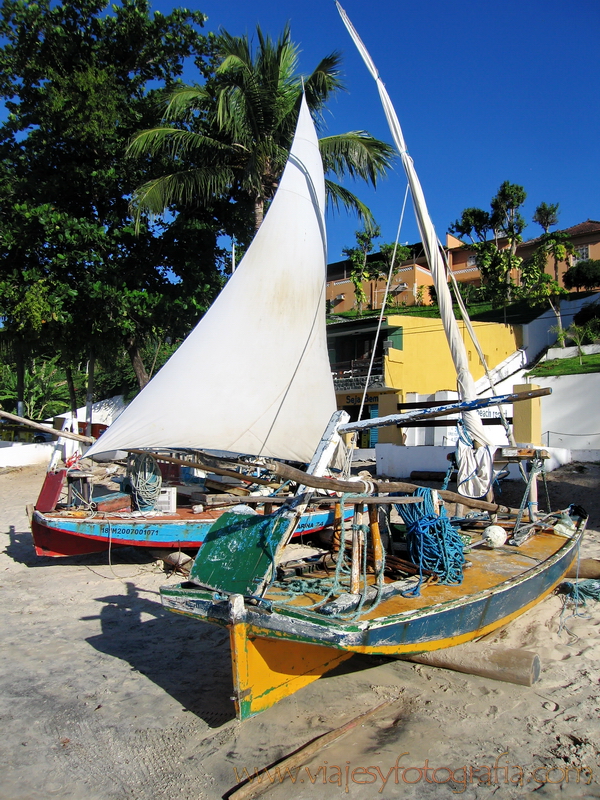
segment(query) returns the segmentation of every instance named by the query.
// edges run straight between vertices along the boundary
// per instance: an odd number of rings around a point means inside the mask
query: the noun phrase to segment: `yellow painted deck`
[[[422,584],[420,597],[405,597],[398,595],[384,600],[372,611],[367,610],[360,617],[361,621],[400,614],[440,603],[444,603],[475,595],[483,591],[490,590],[502,583],[525,573],[558,552],[568,540],[549,531],[534,536],[518,548],[511,546],[505,546],[492,550],[485,547],[477,547],[466,554],[466,560],[469,565],[464,570],[463,582],[459,585],[445,585],[434,583]],[[316,594],[308,594],[296,598],[290,605],[300,607],[319,602],[320,596]],[[266,599],[275,603],[282,594],[272,591],[266,594]],[[319,572],[312,575],[307,579],[328,577],[328,572]],[[375,578],[371,573],[368,577],[369,583],[374,584]],[[386,576],[385,584],[393,583],[393,579]]]

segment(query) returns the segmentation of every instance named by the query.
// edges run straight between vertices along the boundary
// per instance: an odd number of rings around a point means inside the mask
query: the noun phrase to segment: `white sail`
[[[326,236],[324,220],[325,192],[322,162],[313,121],[303,98],[291,152],[277,193],[247,253],[213,305],[161,370],[87,453],[144,448],[197,448],[222,450],[309,462],[336,407],[331,371],[327,354],[325,320]]]
[[[411,157],[408,153],[399,120],[387,91],[367,50],[340,3],[336,0],[336,5],[344,23],[366,65],[376,82],[387,121],[405,170],[410,187],[417,221],[427,261],[431,271],[437,295],[441,318],[449,345],[457,374],[457,383],[460,396],[462,400],[475,400],[476,396],[474,382],[469,370],[467,353],[453,312],[451,295],[447,285],[447,276],[438,238],[428,211],[422,188]],[[482,444],[491,444],[476,411],[470,411],[463,414],[465,425],[473,439]]]

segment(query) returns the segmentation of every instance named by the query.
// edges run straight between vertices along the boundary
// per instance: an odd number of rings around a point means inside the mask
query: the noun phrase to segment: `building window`
[[[589,245],[578,245],[574,247],[574,253],[572,257],[572,265],[576,265],[580,261],[589,259]]]
[[[477,257],[474,255],[470,255],[472,256],[468,256],[467,261],[467,263],[466,261],[468,267],[473,267],[477,265]]]

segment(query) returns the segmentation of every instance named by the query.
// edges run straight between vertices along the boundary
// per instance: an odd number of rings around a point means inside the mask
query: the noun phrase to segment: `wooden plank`
[[[288,756],[269,765],[266,769],[271,770],[279,769],[281,775],[299,766],[306,763],[326,746],[362,724],[368,719],[397,700],[395,697],[365,712],[339,727],[313,739],[293,752]],[[227,795],[228,800],[251,800],[265,793],[273,784],[266,780],[260,783],[254,779],[249,779]]]
[[[218,591],[249,596],[258,594],[270,573],[277,547],[289,522],[283,515],[267,517],[263,515],[245,515],[225,512],[214,524],[207,534],[201,549],[201,557],[196,559],[189,578],[199,585]]]

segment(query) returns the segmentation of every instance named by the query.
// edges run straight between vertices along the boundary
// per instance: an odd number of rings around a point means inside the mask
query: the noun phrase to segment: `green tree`
[[[383,262],[368,259],[374,248],[374,240],[380,236],[380,230],[378,226],[372,226],[355,232],[356,246],[349,248],[343,248],[342,252],[347,258],[351,264],[350,279],[354,286],[355,302],[359,315],[362,314],[363,306],[368,300],[362,283],[373,279],[374,275],[379,276],[384,266]]]
[[[516,254],[518,245],[522,240],[522,233],[526,225],[520,210],[526,198],[526,192],[522,186],[504,181],[490,203],[490,212],[476,208],[465,209],[460,218],[450,226],[449,232],[463,240],[468,237],[475,252],[478,266],[493,305],[497,307],[504,306],[511,301],[515,290],[512,274],[519,271],[522,259]],[[492,239],[487,237],[493,235]]]
[[[558,224],[558,212],[559,204],[547,204],[543,201],[536,209],[532,220],[543,228],[545,234],[548,234],[550,227],[554,226]]]
[[[213,202],[215,197],[251,204],[255,231],[260,226],[267,205],[273,197],[289,153],[303,91],[318,126],[322,128],[324,107],[335,92],[343,88],[339,70],[340,58],[338,52],[326,56],[308,77],[298,75],[298,48],[291,40],[288,25],[275,43],[257,27],[258,48],[254,51],[248,36],[236,37],[224,31],[215,43],[220,62],[214,76],[203,85],[179,86],[168,94],[163,126],[140,132],[130,143],[130,155],[162,154],[170,157],[174,169],[145,183],[136,191],[133,202],[137,210],[158,214],[172,205]],[[325,171],[340,178],[347,175],[375,184],[391,165],[394,148],[362,131],[320,138],[320,145]],[[356,209],[362,218],[372,223],[370,211],[354,194],[328,179],[327,186],[329,200],[335,207],[341,203]]]
[[[519,294],[532,305],[549,305],[555,315],[559,342],[564,348],[563,328],[560,307],[560,299],[569,293],[554,279],[545,271],[548,253],[557,247],[564,247],[564,243],[551,241],[552,234],[548,234],[548,238],[542,237],[543,240],[531,256],[522,263],[522,280]]]
[[[475,207],[471,207],[463,210],[461,217],[454,222],[449,228],[449,233],[461,239],[468,238],[473,244],[478,243],[485,242],[489,233],[492,231],[492,222],[490,213]]]
[[[583,288],[589,290],[600,286],[600,260],[585,259],[580,261],[566,271],[563,277],[564,286],[568,289],[578,289]]]
[[[391,271],[392,278],[397,275],[400,266],[410,258],[412,253],[411,248],[404,245],[393,243],[379,245],[379,259],[377,267],[380,272],[373,277],[386,281]],[[390,294],[385,301],[387,307],[398,307],[398,299],[394,297]]]
[[[59,357],[55,356],[51,358],[34,358],[28,361],[25,368],[24,407],[22,415],[34,420],[39,420],[65,412],[69,407],[69,394],[65,372],[59,363]],[[13,411],[17,409],[18,393],[16,375],[9,365],[0,365],[0,406]]]
[[[577,348],[580,366],[582,364],[583,350],[583,346],[586,341],[593,341],[594,335],[594,330],[588,325],[577,325],[574,321],[567,329],[557,328],[555,330],[562,347],[566,347],[566,342],[570,341],[574,342]]]
[[[579,312],[575,316],[573,321],[576,325],[585,327],[589,332],[590,339],[594,343],[600,336],[600,302],[597,301],[585,304]]]
[[[210,42],[198,33],[205,15],[178,8],[169,15],[151,14],[148,0],[124,0],[107,11],[106,0],[72,0],[68,2],[3,0],[0,21],[0,92],[9,115],[0,128],[3,180],[0,184],[0,308],[9,329],[25,351],[41,340],[59,351],[67,372],[82,362],[126,349],[142,386],[147,377],[140,355],[144,340],[173,325],[174,336],[186,331],[220,288],[220,255],[211,208],[192,218],[180,214],[175,222],[145,225],[136,236],[129,208],[130,196],[154,165],[150,160],[135,162],[125,156],[126,144],[135,131],[158,122],[157,97],[161,85],[173,85],[182,72],[183,59],[193,54],[199,65],[210,64]]]

